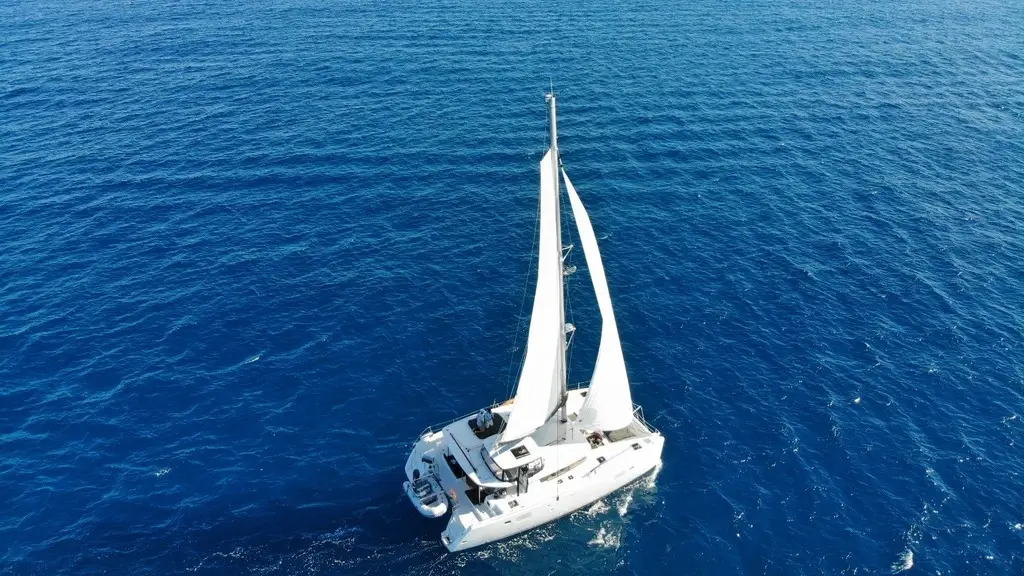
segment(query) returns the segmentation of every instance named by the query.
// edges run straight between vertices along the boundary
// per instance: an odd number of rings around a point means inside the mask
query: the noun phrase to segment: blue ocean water
[[[14,0],[0,5],[0,570],[11,575],[90,574],[1024,574],[1024,11],[1016,0],[710,1],[471,2]],[[536,216],[537,164],[546,144],[543,92],[553,80],[560,95],[560,147],[569,173],[590,209],[602,246],[636,400],[668,439],[661,472],[571,517],[508,541],[452,556],[438,542],[443,523],[419,518],[399,491],[409,443],[422,428],[508,396],[526,329],[523,306]],[[577,333],[570,378],[586,380],[600,328],[581,273],[568,287]]]

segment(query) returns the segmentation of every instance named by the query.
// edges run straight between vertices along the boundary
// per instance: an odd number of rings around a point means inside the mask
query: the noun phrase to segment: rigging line
[[[512,352],[506,376],[506,397],[511,397],[513,385],[511,379],[511,372],[514,362],[516,349],[521,328],[523,313],[525,309],[525,300],[529,289],[530,281],[530,271],[532,273],[534,257],[538,240],[538,234],[540,218],[540,207],[538,203],[535,225],[530,253],[530,261],[522,296],[520,309],[518,314]],[[526,356],[525,351],[520,358],[520,363],[519,372],[521,372]]]
[[[572,368],[572,360],[574,349],[573,343],[575,331],[570,336],[568,344],[568,356],[566,366],[566,383],[569,383],[569,378]],[[569,321],[575,328],[575,320],[572,305],[572,293],[569,289],[569,284],[567,281],[566,292],[566,304],[568,309]],[[571,276],[565,280],[568,281]]]
[[[530,284],[530,273],[533,268],[533,263],[539,237],[538,233],[541,214],[540,204],[538,201],[533,237],[533,241],[530,252],[530,263],[528,268],[528,272],[524,286],[514,339],[512,352],[506,376],[506,396],[511,398],[513,385],[511,378],[511,371],[514,364],[516,347],[518,343],[518,337],[521,329],[523,313],[525,309],[525,300]],[[542,144],[548,144],[544,149],[550,149],[549,136],[548,132],[543,130],[544,134],[541,138]],[[520,358],[520,365],[517,374],[521,373],[525,360],[526,356],[525,351]],[[546,105],[546,121],[550,122],[550,110]]]
[[[516,348],[518,343],[518,338],[521,330],[523,313],[525,309],[525,301],[530,285],[530,273],[532,272],[539,234],[539,226],[541,214],[540,204],[538,203],[536,212],[535,225],[530,252],[530,260],[524,285],[520,308],[517,317],[517,322],[512,351],[506,375],[506,397],[511,397],[513,386],[511,379],[511,371],[514,364]],[[520,357],[520,364],[518,373],[521,373],[525,360],[526,356],[525,351]]]
[[[568,309],[569,317],[568,321],[575,326],[575,322],[574,313],[572,307],[572,296],[574,292],[570,290],[570,282],[572,275],[565,277],[565,302]],[[569,376],[572,364],[571,365],[574,348],[571,344],[574,339],[570,337],[568,349],[568,356],[566,364],[566,386],[568,389]],[[574,242],[572,234],[573,226],[566,225],[564,229],[569,238],[569,244],[573,246]],[[570,268],[572,264],[572,250],[566,255]],[[564,168],[560,157],[559,158],[559,169]],[[565,214],[565,220],[568,221],[568,214]]]

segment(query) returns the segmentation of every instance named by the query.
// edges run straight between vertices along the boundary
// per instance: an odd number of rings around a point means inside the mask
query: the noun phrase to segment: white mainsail
[[[559,218],[557,169],[554,162],[556,150],[552,147],[540,162],[540,205],[538,273],[524,361],[511,414],[499,442],[510,442],[527,436],[545,423],[558,407],[564,385],[563,376],[565,348],[565,336],[563,320],[563,288],[562,257]]]
[[[570,180],[563,169],[562,173],[570,201],[602,319],[602,330],[598,353],[588,392],[577,421],[585,428],[599,430],[617,430],[628,426],[632,420],[633,407],[626,368],[606,277],[596,237],[587,212]]]

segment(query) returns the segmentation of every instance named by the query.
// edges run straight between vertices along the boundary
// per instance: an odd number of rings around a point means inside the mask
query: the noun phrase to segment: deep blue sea
[[[368,0],[9,0],[0,4],[0,573],[7,575],[677,574],[712,575],[1024,574],[1024,7],[1019,0],[796,0],[379,2]],[[525,339],[540,158],[546,146],[545,89],[559,91],[560,152],[599,232],[636,401],[667,438],[661,472],[553,525],[466,553],[448,555],[438,539],[444,523],[420,518],[400,490],[409,444],[423,428],[510,396]],[[581,272],[569,280],[570,319],[578,328],[570,369],[573,383],[588,379],[600,330],[581,254],[573,253]]]

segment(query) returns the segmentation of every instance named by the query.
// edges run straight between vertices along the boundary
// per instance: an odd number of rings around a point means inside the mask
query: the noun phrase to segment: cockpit
[[[485,446],[481,447],[481,456],[489,469],[499,481],[514,483],[517,494],[525,493],[528,488],[528,479],[542,470],[544,466],[543,458],[539,456],[539,450],[535,442],[530,438],[526,438],[517,443],[497,448]]]
[[[508,469],[502,468],[492,456],[486,446],[481,448],[481,452],[484,461],[490,470],[499,480],[507,482],[515,482],[524,472],[527,477],[532,477],[543,468],[543,459],[538,457],[524,464]]]

